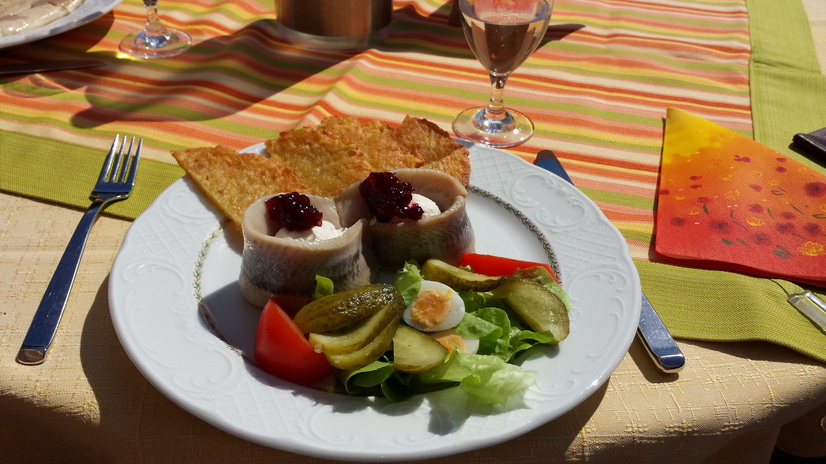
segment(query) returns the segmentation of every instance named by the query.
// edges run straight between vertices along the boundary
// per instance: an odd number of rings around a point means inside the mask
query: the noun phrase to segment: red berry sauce
[[[394,217],[416,221],[421,219],[424,213],[423,209],[417,204],[411,204],[413,191],[411,184],[407,182],[402,182],[391,172],[373,172],[360,185],[359,189],[362,197],[366,202],[371,213],[376,217],[377,221],[386,223],[391,221]]]
[[[312,205],[309,198],[305,195],[294,192],[276,195],[265,201],[268,218],[271,222],[275,231],[284,228],[290,231],[303,231],[322,224],[322,213]]]

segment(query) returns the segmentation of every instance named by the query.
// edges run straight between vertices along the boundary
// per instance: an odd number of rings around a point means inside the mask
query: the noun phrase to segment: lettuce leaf
[[[324,276],[316,275],[315,279],[316,281],[316,285],[313,297],[316,300],[334,293],[334,284],[332,280]]]
[[[445,387],[451,385],[440,385],[436,387],[422,385],[418,375],[408,374],[396,371],[391,361],[379,360],[359,369],[339,373],[339,379],[348,394],[355,395],[371,395],[382,396],[392,402],[403,401],[417,394]]]
[[[421,284],[424,279],[417,265],[413,262],[406,262],[401,270],[397,274],[394,284],[395,287],[402,295],[406,305],[410,305],[415,298],[421,288]]]
[[[370,390],[374,387],[378,387],[396,372],[392,362],[377,360],[359,369],[350,371],[341,371],[339,374],[339,379],[344,387],[346,392],[353,395],[364,394],[365,390]]]
[[[464,354],[455,350],[445,363],[419,375],[422,385],[433,385],[458,383],[458,387],[467,393],[485,403],[493,405],[506,405],[508,399],[523,392],[536,383],[535,371],[524,370],[495,356],[472,354]]]

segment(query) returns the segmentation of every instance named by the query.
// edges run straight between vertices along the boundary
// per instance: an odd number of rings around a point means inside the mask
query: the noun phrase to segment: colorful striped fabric
[[[4,52],[3,60],[56,59],[86,53],[108,62],[104,68],[3,79],[0,112],[3,189],[83,206],[89,183],[80,163],[94,163],[115,132],[143,135],[148,158],[172,163],[169,150],[221,144],[242,148],[299,125],[314,124],[328,115],[356,115],[398,124],[407,114],[430,119],[449,131],[452,118],[462,110],[487,100],[488,77],[470,52],[460,28],[447,25],[451,5],[443,0],[404,0],[395,2],[393,20],[376,46],[358,54],[307,51],[281,40],[277,33],[272,2],[245,0],[230,2],[164,0],[159,4],[164,22],[191,32],[196,46],[177,58],[151,61],[131,60],[117,53],[118,43],[124,35],[142,26],[144,7],[138,0],[125,0],[114,12],[80,28],[46,40]],[[532,116],[538,127],[534,139],[510,151],[530,161],[539,149],[551,148],[561,157],[578,187],[595,200],[628,240],[634,258],[646,259],[649,251],[665,109],[678,106],[741,133],[751,136],[749,11],[746,0],[556,0],[547,40],[510,78],[505,93],[506,103]],[[115,206],[111,212],[134,217],[160,189],[182,174],[176,168],[148,163],[153,185],[142,185],[146,199]],[[23,171],[41,161],[40,156],[58,158],[64,167],[59,176],[44,175],[39,185],[19,185]],[[42,193],[51,185],[62,185],[60,193]]]

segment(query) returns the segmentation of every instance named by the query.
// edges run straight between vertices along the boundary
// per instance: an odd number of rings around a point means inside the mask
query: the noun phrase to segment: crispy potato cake
[[[433,123],[424,119],[407,116],[400,127],[394,129],[393,135],[401,145],[423,157],[424,163],[421,167],[442,171],[455,177],[462,185],[467,186],[469,182],[471,168],[468,149],[454,141],[447,132],[443,130]]]
[[[402,168],[414,168],[421,167],[425,161],[421,155],[401,145],[393,135],[394,130],[379,121],[373,120],[362,121],[354,117],[330,117],[321,121],[317,128],[325,136],[336,136],[355,144],[362,153],[374,172],[382,172]]]
[[[218,209],[234,222],[239,229],[245,211],[250,204],[265,196],[278,193],[306,190],[306,186],[299,180],[298,176],[279,159],[271,159],[256,154],[240,153],[230,147],[219,146],[212,148],[193,148],[171,153],[177,162],[191,177],[202,191]]]
[[[448,133],[433,123],[423,119],[407,116],[400,127],[392,128],[378,121],[361,121],[354,117],[328,117],[314,127],[306,127],[282,132],[278,138],[265,141],[269,155],[280,157],[297,172],[302,181],[306,183],[312,193],[329,196],[334,196],[353,182],[363,179],[370,172],[381,172],[404,168],[427,168],[443,171],[453,176],[465,186],[469,183],[470,169],[469,151],[453,140]],[[353,169],[352,176],[334,173],[330,163],[341,169]],[[359,169],[360,161],[368,164],[367,170]],[[325,176],[334,176],[338,179],[325,180]]]
[[[271,139],[264,142],[271,158],[279,159],[292,168],[307,187],[306,193],[332,198],[346,187],[367,177],[372,171],[371,165],[364,159],[364,155],[353,142],[332,134],[323,134],[316,128],[306,127],[283,132],[278,139]]]
[[[271,194],[295,191],[333,198],[350,185],[364,179],[371,173],[418,167],[439,170],[450,174],[466,186],[470,175],[469,150],[453,140],[448,133],[429,121],[408,116],[399,127],[394,128],[375,120],[362,120],[352,117],[328,117],[317,126],[300,128],[282,132],[279,137],[264,141],[269,158],[255,154],[242,154],[229,147],[197,148],[173,152],[173,156],[215,206],[232,220],[239,229],[245,209],[257,199]]]

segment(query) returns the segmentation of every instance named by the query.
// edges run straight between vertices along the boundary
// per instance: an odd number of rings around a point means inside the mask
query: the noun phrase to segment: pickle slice
[[[365,366],[376,360],[386,352],[391,346],[394,334],[400,326],[401,310],[395,310],[395,304],[392,303],[387,306],[392,308],[394,316],[390,323],[380,327],[380,332],[366,344],[360,348],[354,351],[332,354],[324,353],[329,363],[337,369],[346,370],[354,370]]]
[[[311,333],[308,338],[309,342],[317,352],[322,352],[327,355],[334,355],[350,353],[359,350],[377,338],[386,326],[397,323],[405,308],[403,301],[399,298],[388,303],[373,315],[360,321],[345,332],[339,333]]]
[[[424,278],[430,280],[441,282],[457,290],[471,290],[481,292],[489,291],[498,286],[503,281],[503,276],[490,276],[479,274],[463,268],[451,265],[443,261],[436,259],[429,259],[423,265],[421,271]]]
[[[397,371],[415,374],[425,372],[441,364],[448,355],[448,349],[428,335],[406,326],[400,324],[393,338],[394,366]]]
[[[549,331],[554,337],[557,343],[565,339],[569,332],[569,325],[568,308],[562,299],[536,281],[517,278],[508,277],[496,288],[491,292],[495,297],[503,299],[525,322],[533,330],[539,332]]]
[[[369,284],[323,297],[306,305],[294,316],[293,320],[303,333],[322,333],[344,328],[373,315],[392,301],[402,301],[402,295],[390,284]]]

